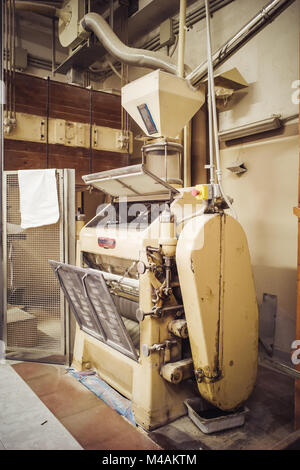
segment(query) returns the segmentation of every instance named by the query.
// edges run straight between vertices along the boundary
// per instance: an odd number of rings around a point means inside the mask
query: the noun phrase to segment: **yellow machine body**
[[[213,214],[195,218],[186,224],[179,238],[176,253],[176,260],[188,329],[196,378],[201,396],[221,410],[232,410],[238,408],[249,396],[256,381],[258,341],[258,312],[247,240],[241,225],[230,216]]]
[[[192,188],[179,190],[170,206],[171,219],[168,223],[159,217],[146,228],[138,231],[127,228],[91,227],[87,226],[82,229],[78,243],[78,265],[85,266],[84,255],[92,254],[95,263],[111,272],[123,272],[128,277],[128,267],[134,262],[143,262],[146,268],[144,273],[131,275],[138,284],[138,294],[119,294],[136,301],[140,311],[148,313],[154,310],[154,293],[162,289],[164,282],[156,277],[149,262],[148,247],[158,250],[161,255],[173,258],[173,279],[182,301],[172,293],[158,304],[164,308],[175,307],[160,317],[148,314],[138,324],[140,339],[137,348],[138,359],[134,360],[91,336],[77,327],[75,341],[73,365],[76,369],[96,369],[101,378],[131,401],[136,422],[149,431],[186,414],[184,399],[200,395],[212,404],[224,410],[235,410],[247,399],[255,383],[257,361],[258,316],[255,292],[246,237],[239,223],[229,216],[218,214],[183,217],[183,208],[189,207],[189,213],[198,213],[201,205],[192,194]],[[114,249],[101,248],[98,243],[99,236],[115,240]],[[178,322],[176,308],[181,302],[185,309]],[[190,353],[184,356],[184,341],[189,343]]]
[[[167,340],[174,340],[174,336],[168,329],[169,323],[174,320],[174,314],[169,314],[159,318],[148,316],[139,324],[140,335],[139,360],[135,361],[118,352],[79,329],[77,324],[73,360],[73,365],[77,370],[96,369],[100,377],[126,397],[131,400],[134,414],[137,423],[147,430],[156,428],[186,414],[184,399],[195,396],[195,388],[185,381],[175,385],[165,380],[161,374],[161,369],[166,362],[172,362],[176,363],[182,359],[181,339],[177,337],[177,344],[170,349],[170,357],[166,358],[165,350],[155,351],[146,357],[141,353],[142,345],[149,345],[160,344]],[[146,229],[139,232],[126,228],[126,235],[121,229],[97,228],[84,227],[81,232],[77,247],[77,264],[84,267],[83,252],[104,257],[112,268],[123,263],[123,271],[134,261],[143,261],[147,265],[146,246],[159,248],[161,240],[167,240],[165,230],[161,230],[161,224],[158,218]],[[151,311],[153,307],[152,300],[154,285],[156,289],[161,284],[149,270],[139,276],[139,294],[138,299],[139,307],[145,312]],[[189,190],[181,192],[179,197],[172,203],[172,212],[180,217],[183,213],[183,205],[187,205],[196,213],[198,205]],[[99,247],[97,240],[101,236],[116,240],[115,248],[111,250]],[[188,378],[192,375],[191,361],[186,367]],[[176,305],[176,301],[172,298],[166,303],[170,305]],[[175,250],[177,241],[175,238]]]

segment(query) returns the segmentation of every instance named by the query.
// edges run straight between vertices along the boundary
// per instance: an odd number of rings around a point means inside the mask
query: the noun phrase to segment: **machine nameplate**
[[[98,246],[103,248],[106,249],[114,249],[116,246],[116,240],[111,238],[103,237],[99,237],[98,240]]]

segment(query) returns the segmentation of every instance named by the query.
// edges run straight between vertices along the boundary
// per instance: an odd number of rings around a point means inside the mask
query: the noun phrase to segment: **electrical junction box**
[[[173,22],[170,18],[161,23],[160,28],[160,46],[162,47],[167,46],[171,46],[175,41],[175,36],[173,28]]]
[[[26,70],[28,63],[27,58],[28,60],[28,55],[27,50],[22,48],[23,47],[16,47],[15,52],[15,66],[17,70],[22,70],[20,71]]]

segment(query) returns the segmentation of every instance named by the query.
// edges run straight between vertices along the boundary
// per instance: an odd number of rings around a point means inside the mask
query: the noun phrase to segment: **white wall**
[[[298,153],[299,139],[297,135],[291,137],[271,139],[226,149],[221,152],[224,181],[224,187],[227,194],[234,198],[234,206],[248,239],[258,300],[261,304],[263,293],[275,294],[278,298],[278,305],[276,331],[276,348],[283,351],[289,351],[291,343],[295,338],[297,263],[297,219],[293,214],[293,207],[297,205],[298,193],[298,172],[299,158]],[[244,162],[248,171],[240,176],[233,174],[225,168],[237,162]]]
[[[241,49],[217,70],[217,74],[236,66],[250,86],[245,92],[239,92],[236,97],[232,108],[220,114],[220,130],[226,129],[269,117],[273,114],[279,113],[285,116],[298,113],[298,106],[292,103],[292,82],[298,79],[299,73],[299,33],[300,1],[296,0],[291,6]],[[212,38],[213,50],[217,50],[259,11],[269,1],[265,0],[236,0],[215,13],[211,21]],[[200,21],[187,33],[186,56],[186,63],[193,69],[199,64],[206,60],[206,32],[205,21]]]

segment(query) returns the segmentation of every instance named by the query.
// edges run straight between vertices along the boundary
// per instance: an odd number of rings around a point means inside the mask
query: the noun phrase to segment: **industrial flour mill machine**
[[[252,392],[256,378],[258,338],[258,312],[247,239],[239,221],[224,211],[231,208],[231,200],[224,194],[220,177],[215,100],[210,44],[209,19],[207,15],[209,74],[208,87],[210,118],[210,183],[190,188],[183,188],[181,171],[183,147],[177,138],[184,127],[205,102],[205,86],[194,90],[183,77],[158,69],[122,88],[122,105],[149,138],[143,148],[141,164],[85,176],[83,181],[110,196],[110,200],[81,231],[77,249],[77,267],[50,261],[77,321],[73,361],[73,367],[79,370],[95,369],[100,377],[131,401],[136,422],[145,429],[151,430],[186,414],[185,400],[200,394],[204,404],[225,411],[237,411]],[[213,161],[213,134],[215,138],[216,172]]]

